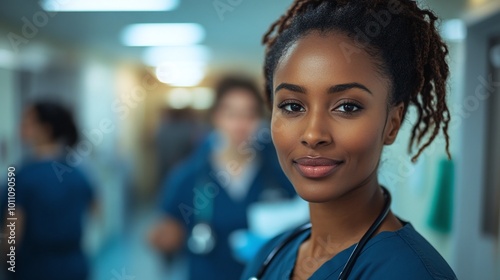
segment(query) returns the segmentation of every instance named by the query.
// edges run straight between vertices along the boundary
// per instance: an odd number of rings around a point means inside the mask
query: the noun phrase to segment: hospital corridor
[[[0,280],[136,280],[315,279],[423,279],[418,272],[435,276],[424,279],[500,280],[500,71],[500,0],[365,0],[361,1],[255,0],[1,0],[0,5]]]

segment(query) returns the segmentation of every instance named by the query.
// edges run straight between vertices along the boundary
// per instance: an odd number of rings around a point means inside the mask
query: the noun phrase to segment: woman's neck
[[[337,200],[325,203],[309,203],[312,228],[310,237],[306,245],[307,250],[312,256],[325,255],[330,258],[359,241],[379,215],[383,209],[385,202],[385,198],[382,190],[376,179],[353,190]],[[399,229],[402,225],[392,213],[384,221],[376,233],[383,231],[393,231]]]
[[[243,164],[247,162],[249,159],[249,154],[245,154],[240,152],[237,147],[230,146],[226,146],[224,149],[220,150],[217,156],[222,162],[235,162],[239,164]]]
[[[310,242],[312,251],[316,251],[326,249],[330,251],[340,251],[348,247],[359,240],[369,227],[376,217],[383,205],[383,196],[378,185],[375,180],[374,183],[357,188],[344,196],[334,201],[323,203],[309,203],[312,228]],[[334,248],[324,248],[326,243],[327,245]]]
[[[47,143],[43,143],[36,146],[35,145],[34,152],[36,157],[40,159],[49,158],[57,156],[60,152],[60,148],[57,142],[48,142]]]

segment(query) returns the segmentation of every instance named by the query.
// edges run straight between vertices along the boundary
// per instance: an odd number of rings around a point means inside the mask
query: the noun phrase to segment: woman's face
[[[223,97],[214,115],[214,124],[216,128],[224,137],[232,147],[239,147],[240,144],[246,141],[255,133],[260,121],[258,106],[260,106],[253,95],[245,89],[234,88]]]
[[[388,95],[390,91],[390,82],[377,71],[375,60],[363,50],[354,47],[354,41],[344,35],[336,33],[326,35],[316,32],[312,32],[293,44],[283,56],[275,71],[273,82],[274,93],[272,119],[272,135],[281,166],[301,197],[310,202],[322,202],[331,201],[359,187],[377,182],[376,172],[383,145],[392,143],[400,127],[403,105],[388,107]]]
[[[34,108],[29,108],[25,110],[22,119],[20,132],[22,141],[29,145],[39,145],[47,143],[52,141],[50,132],[50,128],[48,126],[44,125],[38,120],[37,113]]]

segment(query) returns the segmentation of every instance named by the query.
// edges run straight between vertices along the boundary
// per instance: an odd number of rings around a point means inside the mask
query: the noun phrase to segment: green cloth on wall
[[[439,163],[434,189],[434,193],[428,219],[428,225],[433,229],[442,233],[448,233],[452,230],[453,208],[453,200],[454,178],[454,165],[452,161],[447,159],[442,159]]]

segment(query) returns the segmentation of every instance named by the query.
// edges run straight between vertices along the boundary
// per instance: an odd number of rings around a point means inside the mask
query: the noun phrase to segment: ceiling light
[[[177,109],[182,109],[188,107],[191,103],[193,98],[192,93],[189,89],[183,88],[172,88],[168,93],[166,97],[166,101],[168,105],[172,108]]]
[[[212,107],[213,104],[215,99],[215,95],[214,91],[210,88],[202,87],[197,87],[192,89],[192,94],[193,98],[192,100],[191,107],[198,110],[206,110]]]
[[[167,61],[175,62],[176,61],[190,61],[207,62],[210,57],[210,50],[208,47],[200,45],[195,45],[191,46],[184,46],[162,47],[154,47],[146,48],[143,54],[143,62],[148,65],[153,66],[157,66],[161,63]]]
[[[203,79],[205,75],[205,63],[200,62],[188,61],[180,61],[178,62],[166,62],[159,65],[156,69],[156,76],[160,82],[174,86],[178,86],[189,87],[198,85]]]
[[[173,46],[192,45],[197,44],[204,40],[205,34],[205,30],[201,25],[193,23],[171,23],[169,24],[133,24],[128,26],[122,31],[121,38],[123,44],[127,46]]]
[[[210,108],[213,104],[215,98],[215,94],[211,88],[200,87],[188,88],[181,87],[177,87],[171,89],[167,92],[165,100],[168,106],[175,109],[181,109],[185,108],[190,107],[197,110],[206,110]]]
[[[166,11],[173,10],[179,5],[179,0],[139,0],[141,1],[133,0],[94,0],[41,0],[40,4],[43,9],[47,11],[60,12],[88,12],[111,11]]]

